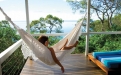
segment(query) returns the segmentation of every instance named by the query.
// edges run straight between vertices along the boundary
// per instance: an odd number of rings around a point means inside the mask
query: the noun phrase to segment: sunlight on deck
[[[29,59],[27,61],[20,75],[105,75],[105,73],[98,67],[90,61],[88,61],[86,57],[85,58],[84,54],[70,54],[72,55],[63,62],[62,63],[62,64],[65,68],[65,73],[61,73],[60,67],[58,65],[50,66],[47,65],[39,61],[36,61],[36,62]]]

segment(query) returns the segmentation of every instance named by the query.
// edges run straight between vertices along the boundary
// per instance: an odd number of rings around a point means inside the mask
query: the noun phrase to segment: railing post
[[[0,75],[2,75],[2,71],[1,64],[1,58],[0,60]]]
[[[26,25],[27,29],[27,32],[30,33],[30,29],[29,20],[29,7],[28,0],[25,0],[25,5],[26,11],[26,15],[27,27]],[[30,59],[32,59],[32,56],[29,56]]]
[[[26,18],[27,24],[26,28],[27,26],[27,32],[30,33],[30,29],[29,20],[29,11],[28,0],[25,0],[26,13]]]
[[[85,56],[87,56],[89,51],[89,32],[90,20],[90,6],[91,0],[87,0],[87,19],[86,32],[87,33],[86,36],[86,43],[85,52]]]

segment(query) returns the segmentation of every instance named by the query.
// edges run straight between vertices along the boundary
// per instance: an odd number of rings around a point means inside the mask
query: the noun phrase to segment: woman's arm
[[[51,54],[53,58],[53,59],[55,62],[56,63],[60,66],[63,73],[64,73],[64,68],[63,67],[57,58],[53,49],[54,48],[49,48],[50,52],[51,50]]]

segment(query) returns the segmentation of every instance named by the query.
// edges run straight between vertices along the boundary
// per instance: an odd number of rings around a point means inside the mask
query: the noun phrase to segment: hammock
[[[53,59],[51,54],[50,50],[37,40],[30,34],[26,32],[26,31],[22,29],[18,26],[13,23],[14,22],[10,20],[12,19],[8,17],[4,11],[0,8],[1,12],[5,15],[6,19],[16,28],[19,33],[23,41],[21,49],[25,59],[26,58],[29,56],[30,56],[35,60],[39,59],[40,60],[46,64],[49,65],[54,65],[56,64]],[[76,25],[72,30],[71,32],[67,34],[64,38],[54,45],[52,46],[55,52],[56,56],[59,61],[63,61],[65,58],[65,57],[69,56],[70,53],[74,51],[75,47],[70,50],[58,50],[63,47],[67,39],[68,39],[67,47],[69,45],[70,45],[74,44],[78,39],[81,34],[80,31],[81,25],[83,21],[83,20],[77,24]]]

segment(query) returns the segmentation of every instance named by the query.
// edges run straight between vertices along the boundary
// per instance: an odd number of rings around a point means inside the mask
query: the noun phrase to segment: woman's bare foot
[[[61,70],[63,74],[64,72],[64,67],[61,67]]]
[[[65,45],[65,47],[68,42],[68,40],[67,38]]]

